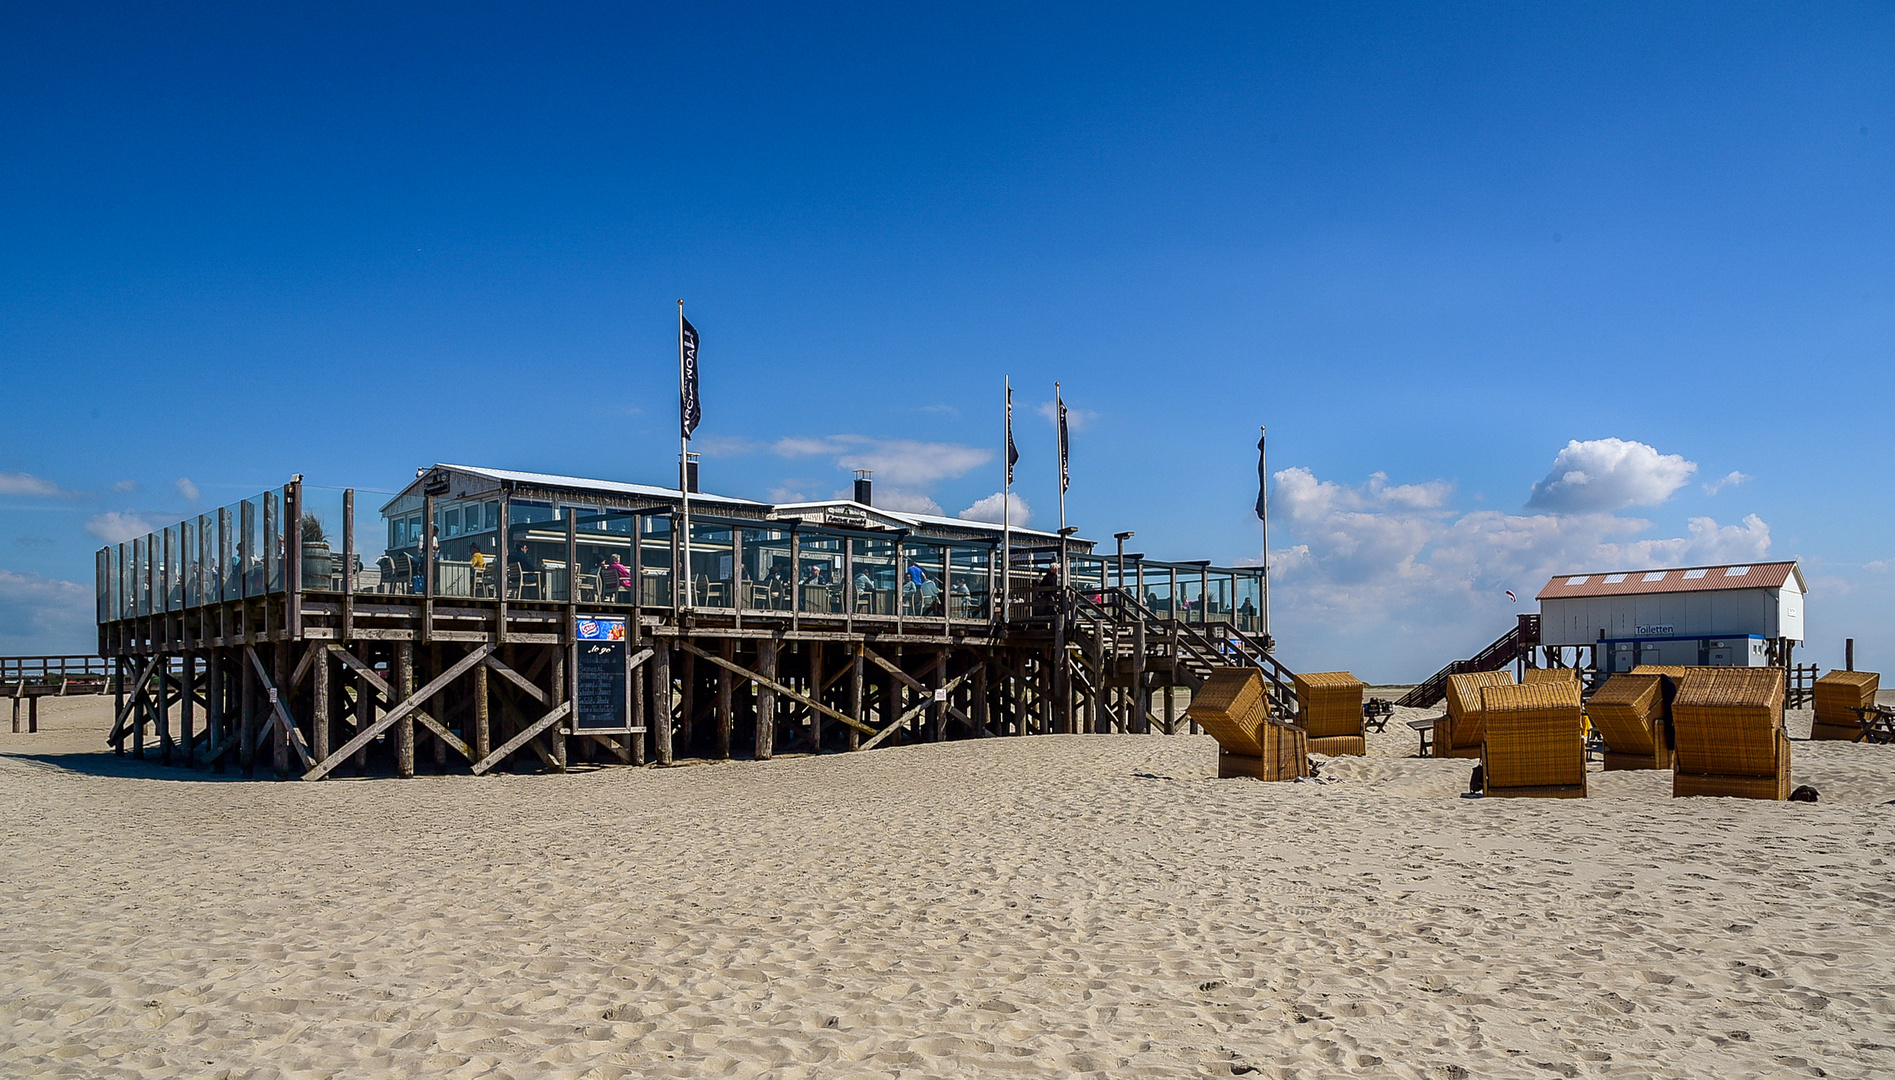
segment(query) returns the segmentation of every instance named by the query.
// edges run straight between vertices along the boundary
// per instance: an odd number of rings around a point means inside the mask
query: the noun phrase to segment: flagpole
[[[1263,633],[1267,641],[1270,633],[1270,599],[1271,585],[1268,560],[1267,479],[1266,457],[1264,447],[1267,436],[1267,428],[1260,425],[1259,458],[1259,470],[1262,475],[1259,500],[1263,510],[1260,520],[1262,543],[1263,595],[1262,601]]]
[[[1062,589],[1068,584],[1067,561],[1066,509],[1065,501],[1068,467],[1067,457],[1068,451],[1063,402],[1060,390],[1060,383],[1056,380],[1056,412],[1055,417],[1058,449],[1057,458],[1059,501],[1059,565],[1058,582]]]
[[[685,428],[686,390],[684,323],[684,301],[680,298],[678,302],[678,357],[680,388],[680,447],[679,472],[682,514],[682,592],[687,610],[695,606],[694,587],[691,571],[691,535],[689,506],[688,443],[689,435]]]
[[[1004,376],[1005,404],[1003,427],[1003,443],[1000,456],[1003,468],[1003,531],[1001,579],[1002,583],[1002,605],[1000,622],[1004,624],[1010,620],[1010,489],[1012,474],[1011,399],[1010,376]]]

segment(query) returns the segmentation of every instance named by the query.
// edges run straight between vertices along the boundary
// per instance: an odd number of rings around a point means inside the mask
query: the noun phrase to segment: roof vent
[[[872,506],[872,483],[870,470],[855,470],[854,495],[854,501],[865,506]]]

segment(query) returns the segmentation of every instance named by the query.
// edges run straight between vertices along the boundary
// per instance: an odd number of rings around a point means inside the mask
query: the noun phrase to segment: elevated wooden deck
[[[581,590],[572,572],[550,600],[527,595],[501,561],[487,595],[445,595],[433,564],[360,592],[355,573],[308,572],[302,544],[273,541],[280,520],[303,521],[302,491],[295,483],[258,501],[263,525],[193,531],[187,523],[125,556],[101,551],[100,652],[115,665],[114,749],[185,765],[319,779],[330,775],[530,767],[564,770],[575,760],[667,765],[679,758],[859,750],[900,742],[1046,733],[1177,731],[1173,687],[1196,687],[1215,665],[1248,664],[1264,670],[1279,708],[1294,709],[1294,693],[1266,638],[1210,614],[1208,602],[1164,614],[1147,605],[1122,571],[1119,585],[1071,584],[1073,566],[1039,557],[1002,580],[993,560],[956,563],[946,546],[913,563],[903,561],[901,536],[892,541],[894,581],[879,604],[851,544],[834,557],[845,584],[806,591],[748,586],[740,532],[730,537],[736,604],[688,605],[668,589]],[[566,568],[584,566],[581,532],[570,516],[565,523]],[[783,548],[800,581],[807,536],[791,528]],[[921,572],[910,591],[903,567],[941,570],[935,591]],[[634,566],[650,569],[636,538],[628,550]],[[674,542],[662,573],[685,565]],[[342,566],[355,566],[347,521]],[[483,592],[471,576],[461,590]]]

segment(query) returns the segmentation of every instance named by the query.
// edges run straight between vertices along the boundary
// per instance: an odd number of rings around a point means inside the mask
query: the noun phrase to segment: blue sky
[[[1895,384],[1895,8],[1868,4],[1806,6],[1170,7],[966,8],[316,6],[295,10],[8,5],[0,17],[0,359],[10,402],[0,432],[0,652],[88,649],[91,551],[140,520],[161,523],[287,479],[393,489],[421,463],[454,461],[662,482],[674,474],[675,299],[703,331],[705,487],[758,498],[843,491],[851,465],[873,465],[884,499],[957,513],[996,492],[1001,377],[1019,388],[1022,495],[1037,526],[1056,518],[1052,430],[1036,411],[1058,379],[1077,414],[1069,519],[1094,538],[1129,528],[1153,557],[1256,559],[1255,429],[1270,425],[1279,639],[1290,666],[1411,679],[1493,637],[1550,573],[1631,564],[1800,557],[1812,584],[1809,655],[1830,664],[1851,634],[1866,667],[1895,662],[1895,519],[1886,407]]]

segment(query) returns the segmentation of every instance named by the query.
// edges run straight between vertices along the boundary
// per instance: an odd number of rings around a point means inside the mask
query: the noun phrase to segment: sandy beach
[[[1589,800],[1463,800],[1471,761],[1409,760],[1414,735],[1396,719],[1363,759],[1325,759],[1321,784],[1213,780],[1208,737],[1041,737],[905,747],[852,755],[538,775],[247,783],[100,754],[109,716],[96,698],[47,702],[39,735],[0,734],[0,1031],[7,1075],[146,1077],[1094,1076],[1109,1077],[1879,1077],[1895,1071],[1895,747],[1796,743],[1794,779],[1821,789],[1819,805],[1669,799],[1669,773],[1593,773]]]

